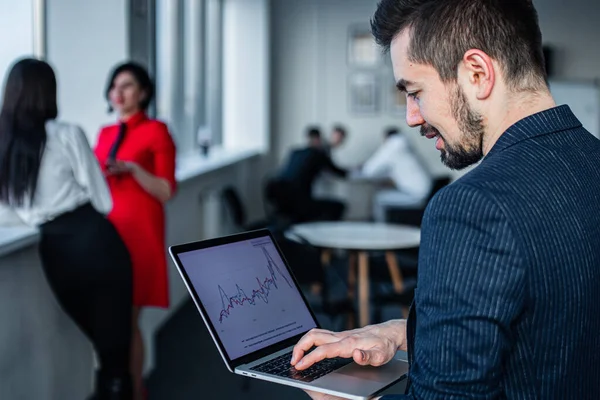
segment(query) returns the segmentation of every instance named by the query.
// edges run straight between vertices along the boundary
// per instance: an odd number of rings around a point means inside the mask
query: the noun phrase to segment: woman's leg
[[[99,255],[91,257],[82,253],[84,249],[62,251],[55,242],[42,239],[41,248],[42,261],[48,281],[59,303],[65,311],[80,328],[92,343],[98,357],[99,365],[96,381],[96,400],[113,399],[132,400],[131,387],[131,379],[129,371],[131,342],[132,296],[131,271],[127,253],[122,257],[111,257],[107,259]]]
[[[133,307],[132,318],[131,365],[131,374],[133,379],[134,391],[134,400],[144,400],[145,390],[143,379],[144,353],[144,346],[143,339],[139,325],[139,319],[141,311],[141,307]]]
[[[58,300],[65,311],[80,327],[92,343],[98,356],[99,368],[96,386],[98,399],[125,400],[132,400],[132,388],[130,372],[130,363],[132,328],[132,274],[131,263],[128,251],[115,229],[107,220],[90,206],[86,205],[64,215],[41,227],[40,255],[47,278]]]
[[[95,306],[91,311],[94,320],[92,333],[94,345],[98,356],[100,368],[97,375],[97,395],[99,399],[133,399],[133,386],[130,371],[130,360],[132,331],[131,322],[132,315],[131,302],[131,285],[122,283],[127,281],[122,275],[120,279],[115,277],[114,284],[98,287],[98,292],[95,297]]]

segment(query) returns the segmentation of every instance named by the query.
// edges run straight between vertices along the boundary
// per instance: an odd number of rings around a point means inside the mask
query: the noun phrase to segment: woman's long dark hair
[[[110,92],[114,86],[114,82],[118,75],[124,72],[132,74],[142,90],[146,92],[146,96],[139,105],[141,110],[146,111],[148,108],[154,96],[155,86],[146,68],[135,62],[128,62],[117,65],[111,72],[105,89],[105,98],[109,104],[108,111],[110,112],[114,111],[110,102]]]
[[[12,206],[21,206],[25,204],[26,200],[33,201],[37,183],[40,166],[46,142],[45,123],[49,120],[56,118],[58,112],[56,98],[57,94],[56,79],[52,69],[46,62],[28,58],[17,61],[12,67],[6,79],[0,114],[0,201]]]

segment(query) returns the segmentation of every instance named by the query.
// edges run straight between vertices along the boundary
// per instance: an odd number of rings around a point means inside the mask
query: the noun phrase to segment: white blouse
[[[84,133],[78,126],[58,121],[48,121],[46,124],[47,140],[40,167],[36,192],[33,199],[33,203],[24,206],[10,209],[6,204],[0,203],[0,225],[15,225],[23,222],[28,225],[34,227],[51,220],[64,213],[73,210],[86,203],[90,202],[96,210],[106,215],[112,209],[112,199],[106,181]]]

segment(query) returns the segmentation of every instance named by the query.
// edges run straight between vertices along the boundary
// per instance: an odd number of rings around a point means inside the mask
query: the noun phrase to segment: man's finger
[[[302,337],[299,341],[294,347],[291,362],[292,366],[299,361],[305,353],[308,350],[315,346],[318,346],[336,341],[337,339],[332,332],[325,330],[317,329],[313,329]]]
[[[360,365],[367,366],[365,365],[375,366],[379,366],[383,365],[387,361],[383,352],[379,349],[374,348],[369,350],[361,350],[357,349],[353,352],[352,356],[355,362]]]
[[[327,344],[323,344],[313,351],[306,355],[295,365],[296,369],[301,370],[308,368],[314,364],[326,358],[343,357],[348,358],[352,356],[352,348],[347,346],[344,342],[337,341]]]

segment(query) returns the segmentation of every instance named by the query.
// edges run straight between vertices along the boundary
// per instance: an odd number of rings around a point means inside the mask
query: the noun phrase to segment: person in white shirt
[[[7,77],[0,117],[0,224],[14,224],[16,220],[39,229],[41,238],[39,248],[43,269],[51,288],[64,311],[70,316],[92,343],[98,356],[99,368],[96,381],[96,399],[127,400],[132,398],[131,378],[129,372],[129,360],[131,341],[132,275],[129,253],[114,227],[105,217],[112,207],[112,199],[103,175],[84,133],[79,127],[57,121],[56,82],[53,70],[46,62],[33,59],[22,59],[14,64]]]
[[[360,176],[368,178],[388,178],[394,183],[395,189],[383,189],[377,192],[373,200],[373,216],[376,222],[384,222],[386,218],[386,210],[390,207],[410,207],[422,205],[431,191],[432,181],[429,173],[425,170],[412,150],[405,136],[397,128],[391,128],[386,131],[385,141],[365,163],[360,170]]]

